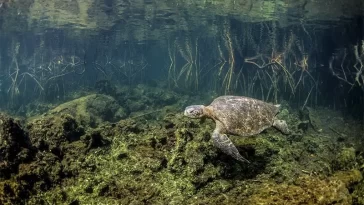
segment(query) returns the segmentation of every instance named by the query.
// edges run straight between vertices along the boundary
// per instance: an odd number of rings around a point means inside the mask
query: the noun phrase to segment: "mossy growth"
[[[44,114],[44,116],[51,115],[55,115],[68,114],[74,117],[79,124],[84,126],[91,127],[96,127],[106,121],[114,122],[121,119],[126,117],[125,111],[118,103],[113,97],[105,95],[99,94],[93,94],[78,98],[60,105]]]
[[[20,163],[17,169],[10,178],[5,180],[0,189],[0,194],[4,202],[38,204],[348,204],[361,200],[359,190],[362,190],[361,172],[357,170],[359,164],[357,151],[354,159],[351,147],[336,143],[336,139],[322,133],[304,133],[300,136],[292,135],[284,135],[272,127],[253,137],[229,136],[239,150],[251,163],[242,163],[223,153],[214,146],[211,140],[211,134],[215,127],[213,120],[188,119],[177,109],[189,99],[175,98],[172,104],[161,108],[158,113],[130,118],[115,122],[109,121],[100,121],[95,128],[77,119],[77,115],[60,112],[49,113],[38,117],[28,122],[27,130],[21,130],[28,135],[36,153],[29,161]],[[285,112],[286,120],[298,121],[293,111]],[[341,171],[333,167],[335,157],[342,160]],[[140,85],[134,93],[145,94],[144,87]],[[124,99],[117,95],[120,91],[115,92],[119,103]],[[149,102],[149,97],[139,98],[144,102]],[[346,163],[352,160],[356,162],[352,167]],[[12,190],[13,195],[6,195],[5,190]],[[149,96],[160,96],[156,93]]]
[[[355,185],[352,189],[354,190],[352,194],[353,198],[353,204],[363,205],[364,203],[364,180],[362,180],[362,181]]]
[[[343,147],[338,153],[334,161],[333,165],[334,169],[339,170],[346,170],[353,169],[356,165],[356,152],[355,148],[351,147]]]
[[[362,179],[361,173],[356,170],[346,172],[342,172],[327,179],[320,179],[319,177],[306,175],[301,176],[296,179],[293,184],[289,184],[285,183],[277,184],[269,181],[265,183],[252,195],[248,199],[249,204],[293,204],[334,204],[348,205],[352,204],[352,198],[349,192],[348,188]]]

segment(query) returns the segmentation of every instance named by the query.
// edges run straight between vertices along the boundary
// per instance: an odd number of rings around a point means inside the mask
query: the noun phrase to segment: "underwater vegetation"
[[[113,95],[92,93],[60,105],[43,114],[24,120],[14,118],[2,113],[0,117],[0,156],[2,160],[0,166],[0,204],[198,204],[364,204],[363,189],[364,154],[363,150],[362,127],[359,123],[349,118],[344,118],[341,113],[326,109],[310,109],[300,112],[285,105],[278,117],[286,120],[292,130],[299,134],[287,136],[272,128],[254,137],[231,137],[238,149],[251,163],[242,163],[221,152],[212,143],[210,137],[215,126],[212,120],[190,119],[183,116],[181,107],[191,101],[191,96],[181,95],[171,91],[160,93],[161,88],[141,85],[131,89],[126,87],[115,88]],[[127,103],[125,99],[134,99],[139,108]],[[146,106],[159,112],[140,112]],[[149,95],[143,94],[145,89]]]

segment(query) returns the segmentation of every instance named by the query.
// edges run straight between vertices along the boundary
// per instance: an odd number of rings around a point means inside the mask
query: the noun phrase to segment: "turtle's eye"
[[[196,117],[200,117],[202,113],[201,112],[200,110],[194,109],[195,110],[191,110],[190,113],[192,115]]]
[[[195,109],[187,109],[186,111],[187,115],[191,117],[195,117],[198,116],[198,111]]]
[[[191,115],[196,115],[197,114],[196,110],[195,110],[192,109],[187,112]]]

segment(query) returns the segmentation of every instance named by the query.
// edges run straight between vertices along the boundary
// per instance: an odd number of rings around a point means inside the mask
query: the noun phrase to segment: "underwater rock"
[[[116,92],[116,87],[108,80],[100,80],[95,83],[95,88],[98,93],[103,94],[109,95],[111,96],[115,96]]]
[[[128,116],[128,114],[125,109],[121,108],[119,108],[114,115],[114,118],[117,119],[126,119]]]
[[[305,175],[301,176],[292,184],[283,183],[277,184],[270,182],[266,182],[262,184],[261,188],[256,191],[248,200],[248,204],[266,204],[275,205],[286,204],[297,205],[295,204],[330,205],[334,204],[341,205],[352,205],[352,198],[349,192],[348,187],[362,179],[361,174],[357,171],[352,172],[348,172],[342,173],[342,176],[355,174],[353,175],[357,177],[349,177],[349,180],[336,176],[331,177],[325,180],[323,180],[317,177]]]
[[[120,117],[126,117],[125,111],[123,109],[113,97],[105,95],[99,94],[94,94],[76,99],[66,103],[62,104],[46,113],[45,116],[49,115],[53,115],[68,114],[74,117],[79,124],[84,126],[95,127],[102,123],[106,121],[114,122],[120,120]]]
[[[67,114],[63,114],[59,115],[53,115],[41,116],[33,120],[27,124],[28,135],[32,144],[36,149],[35,156],[27,163],[20,164],[18,172],[15,179],[24,186],[24,191],[26,194],[21,200],[26,200],[30,193],[35,194],[47,191],[59,184],[68,178],[77,176],[80,171],[84,168],[81,163],[86,156],[87,148],[88,144],[84,141],[80,140],[82,135],[84,135],[84,130],[73,117]],[[44,203],[39,201],[36,203]]]
[[[337,170],[346,170],[354,168],[356,164],[356,152],[355,148],[351,147],[343,147],[340,151],[335,158],[335,159],[333,162],[333,168]]]
[[[328,152],[332,153],[333,145],[323,140],[331,140],[336,144],[336,139],[311,136],[293,140],[274,129],[270,129],[256,137],[232,137],[240,152],[249,156],[251,164],[240,163],[218,150],[211,141],[211,133],[214,127],[213,120],[188,119],[179,112],[169,112],[160,120],[146,120],[142,118],[131,118],[112,123],[107,122],[99,125],[96,129],[87,129],[85,134],[73,141],[62,141],[61,146],[64,154],[60,158],[46,150],[38,153],[38,164],[26,165],[21,169],[20,178],[38,181],[34,186],[41,191],[31,197],[29,201],[34,204],[38,204],[51,201],[57,204],[68,204],[73,202],[99,204],[248,204],[351,204],[349,189],[360,180],[361,174],[358,170],[337,173],[320,171],[330,165],[331,155],[324,155]],[[37,125],[38,129],[53,130],[62,133],[61,126],[56,126],[44,121],[44,126]],[[66,114],[62,122],[76,122],[73,127],[77,130],[77,121]],[[50,116],[49,120],[62,121],[61,116]],[[26,169],[35,170],[27,175]],[[63,186],[54,186],[58,183]],[[308,146],[306,142],[312,142]]]
[[[54,108],[53,104],[51,104],[43,102],[31,102],[25,106],[25,115],[28,119],[29,116],[29,118],[33,116],[37,116],[47,112],[48,111],[53,108]]]
[[[102,131],[98,130],[93,130],[90,132],[83,136],[82,140],[85,141],[86,144],[88,144],[87,146],[87,150],[88,150],[99,147],[105,146],[111,144],[109,143],[111,142],[106,139],[104,139],[100,132]]]
[[[29,136],[32,143],[35,147],[41,151],[46,151],[50,150],[53,154],[59,157],[63,156],[63,150],[64,146],[74,141],[79,140],[84,133],[84,129],[78,125],[76,121],[71,115],[65,114],[61,114],[59,115],[53,115],[43,116],[28,123],[27,128],[29,132]]]
[[[313,129],[317,132],[322,132],[322,125],[320,117],[317,112],[313,109],[309,107],[306,106],[304,111],[301,113],[306,116],[307,116],[310,123]]]
[[[339,171],[333,174],[334,175],[330,178],[334,178],[337,179],[341,181],[345,184],[346,187],[351,188],[352,186],[357,184],[357,183],[362,181],[363,177],[362,173],[358,170],[356,169],[350,169],[352,170],[344,171]]]
[[[127,104],[130,111],[132,112],[141,111],[139,110],[144,110],[146,107],[146,103],[138,101],[133,100],[129,99],[131,100],[127,100],[126,103]]]
[[[22,182],[25,187],[29,192],[33,190],[36,192],[40,191],[44,191],[48,190],[56,184],[60,182],[64,175],[62,171],[63,167],[62,168],[60,157],[50,152],[37,152],[35,159],[29,163],[19,165],[19,170],[16,177],[17,180]]]
[[[25,200],[29,194],[26,189],[28,188],[25,186],[17,181],[7,180],[1,180],[0,183],[0,204],[25,204]]]
[[[352,194],[353,198],[353,204],[362,205],[364,205],[364,180],[361,181],[353,187],[353,191],[354,190]]]
[[[250,160],[251,164],[241,163],[224,154],[212,144],[211,134],[215,126],[212,120],[191,119],[184,117],[180,109],[187,103],[189,98],[180,97],[164,101],[157,89],[139,86],[135,92],[130,91],[116,96],[118,102],[127,108],[126,100],[136,100],[152,110],[159,106],[163,107],[157,118],[152,118],[142,115],[113,122],[104,122],[103,118],[115,101],[104,95],[92,95],[72,101],[28,122],[28,135],[38,152],[26,163],[21,163],[12,180],[7,179],[0,182],[0,204],[22,204],[18,200],[25,199],[28,204],[113,204],[275,204],[347,204],[361,200],[359,191],[352,200],[349,190],[363,190],[360,186],[361,173],[357,170],[335,172],[332,162],[338,152],[344,154],[343,145],[334,138],[321,133],[304,134],[300,137],[285,136],[275,129],[268,129],[254,137],[229,136],[244,157]],[[280,114],[292,124],[298,121],[294,111],[287,109]],[[350,161],[353,153],[348,147],[349,157],[343,158],[343,168]],[[113,108],[112,116],[118,115],[119,108]],[[89,118],[97,116],[98,123],[92,123]],[[162,103],[172,103],[172,106],[163,106]],[[98,127],[90,128],[90,123]],[[353,160],[358,161],[358,156]]]
[[[83,127],[79,126],[75,119],[71,116],[67,114],[63,114],[59,115],[55,115],[43,116],[28,123],[27,127],[32,144],[38,149],[37,158],[42,161],[48,161],[44,159],[53,159],[53,155],[58,159],[50,161],[47,165],[53,166],[48,170],[55,170],[56,165],[62,163],[63,169],[52,173],[59,177],[57,173],[62,171],[62,175],[67,175],[66,172],[71,172],[64,169],[68,169],[69,161],[73,161],[85,155],[83,155],[87,150],[88,142],[81,140],[81,137],[85,132]],[[35,162],[34,166],[38,166],[38,162]],[[74,167],[75,169],[79,169],[78,167]]]
[[[169,90],[163,89],[159,87],[152,87],[140,84],[135,87],[125,86],[117,89],[115,99],[120,103],[118,104],[125,106],[126,111],[134,112],[135,115],[137,111],[138,112],[155,111],[156,109],[160,109],[166,106],[173,105],[179,102],[179,100],[183,99],[174,92]],[[142,113],[137,113],[140,114]]]
[[[20,163],[28,161],[34,153],[34,149],[32,147],[29,139],[27,135],[23,130],[20,125],[20,123],[13,119],[5,115],[0,113],[0,179],[9,178],[12,173],[16,171]]]

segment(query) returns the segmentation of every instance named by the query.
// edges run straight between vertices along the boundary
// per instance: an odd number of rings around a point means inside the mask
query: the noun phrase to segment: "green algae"
[[[126,117],[125,111],[118,103],[113,97],[105,95],[99,94],[91,94],[65,103],[47,112],[45,115],[53,115],[68,114],[74,116],[78,123],[84,126],[95,127],[105,121],[109,121],[111,122],[119,120]]]
[[[351,169],[355,167],[357,162],[356,157],[356,152],[355,148],[351,147],[343,147],[337,155],[333,165],[336,168],[334,169],[342,170]]]
[[[352,199],[350,194],[344,182],[339,179],[335,177],[331,177],[325,180],[322,180],[314,176],[303,175],[297,178],[293,184],[282,183],[280,184],[273,183],[268,181],[254,194],[248,198],[249,204],[318,204],[352,204]],[[354,178],[354,182],[358,182],[362,178],[360,173],[355,172],[361,176]]]
[[[302,131],[297,125],[300,121],[298,111],[288,108],[279,117],[288,121],[291,129],[298,131],[303,134],[284,136],[277,129],[271,128],[256,136],[244,138],[236,136],[230,136],[244,157],[250,160],[250,164],[238,162],[217,149],[210,140],[210,136],[215,126],[212,120],[193,120],[183,117],[180,109],[189,99],[171,92],[166,98],[159,90],[144,86],[140,86],[130,93],[125,90],[116,90],[113,98],[107,96],[100,99],[117,99],[100,103],[95,102],[95,95],[73,101],[70,109],[67,103],[58,107],[44,115],[29,120],[23,132],[29,135],[35,154],[27,156],[28,161],[20,161],[11,177],[1,183],[0,198],[3,203],[51,204],[226,204],[347,204],[354,202],[361,205],[362,173],[359,169],[363,163],[357,149],[336,141],[342,138],[325,129],[320,133],[310,130]],[[102,117],[105,109],[101,105],[123,104],[127,98],[132,97],[136,100],[138,95],[145,95],[139,100],[145,104],[154,99],[164,105],[157,112],[139,115],[117,121],[106,121]],[[80,119],[85,113],[99,119],[96,124]],[[157,104],[148,104],[157,111]],[[94,109],[77,109],[81,107]],[[128,110],[128,105],[122,108]],[[353,131],[356,125],[352,123]],[[117,105],[115,110],[120,109]]]

